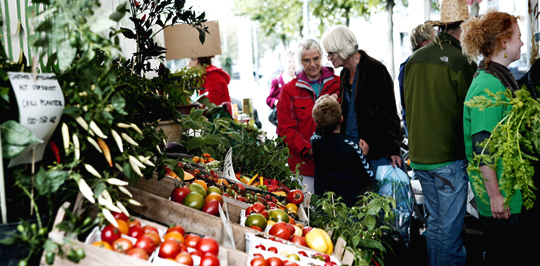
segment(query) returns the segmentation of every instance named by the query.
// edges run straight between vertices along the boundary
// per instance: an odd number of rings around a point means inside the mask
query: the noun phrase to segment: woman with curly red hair
[[[491,93],[495,94],[509,90],[514,91],[519,89],[518,84],[508,68],[509,64],[520,59],[520,49],[523,45],[520,29],[517,22],[518,17],[502,12],[493,11],[476,18],[471,18],[462,25],[461,45],[465,54],[472,60],[482,57],[466,97],[465,103],[476,96],[483,96],[492,100]],[[509,249],[518,247],[520,235],[518,231],[518,215],[521,211],[522,205],[522,195],[518,190],[508,203],[504,203],[504,195],[508,192],[500,189],[499,184],[501,177],[502,167],[494,167],[490,165],[481,165],[481,178],[474,172],[469,172],[469,179],[474,192],[480,220],[484,226],[486,255],[487,265],[517,265],[513,253]],[[464,133],[466,154],[470,164],[475,154],[486,153],[479,144],[490,137],[491,133],[498,123],[512,110],[512,106],[503,105],[481,109],[464,106]]]

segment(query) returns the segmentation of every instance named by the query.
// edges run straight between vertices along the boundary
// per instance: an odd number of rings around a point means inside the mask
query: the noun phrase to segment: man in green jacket
[[[461,235],[463,229],[468,189],[467,162],[464,149],[463,128],[463,102],[476,69],[475,63],[470,64],[462,53],[459,40],[461,32],[460,23],[468,17],[467,5],[457,1],[445,1],[454,3],[455,12],[449,12],[444,0],[441,7],[441,21],[432,23],[438,26],[440,32],[433,42],[418,50],[412,55],[405,67],[404,95],[405,99],[407,128],[409,135],[409,156],[416,178],[420,180],[423,194],[429,214],[427,233],[427,249],[429,265],[465,265],[466,254]],[[453,15],[445,16],[446,12]]]

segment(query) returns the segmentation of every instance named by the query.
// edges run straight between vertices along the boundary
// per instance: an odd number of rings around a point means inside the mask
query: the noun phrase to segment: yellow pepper
[[[280,196],[285,196],[288,194],[286,192],[282,191],[274,191],[276,192],[271,192],[274,194]]]
[[[332,254],[333,250],[333,244],[328,234],[323,230],[319,228],[314,228],[308,232],[305,237],[307,245],[311,248],[315,250],[329,255]]]

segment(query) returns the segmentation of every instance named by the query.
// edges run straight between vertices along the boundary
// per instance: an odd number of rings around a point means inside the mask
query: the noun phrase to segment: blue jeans
[[[464,219],[466,211],[466,203],[468,188],[468,176],[466,170],[467,164],[467,160],[458,160],[448,165],[432,170],[414,170],[416,178],[420,181],[425,202],[429,214],[428,218],[427,239],[427,252],[429,265],[465,265],[466,261],[466,253],[462,239],[462,232],[464,225]]]

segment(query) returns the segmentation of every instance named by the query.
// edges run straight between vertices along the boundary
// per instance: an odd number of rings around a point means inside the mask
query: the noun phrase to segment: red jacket
[[[228,86],[230,80],[230,76],[220,68],[210,65],[206,69],[205,79],[201,85],[204,89],[200,89],[200,95],[208,91],[208,97],[209,101],[217,105],[219,105],[225,102],[229,103],[231,102],[229,93]]]
[[[278,125],[278,129],[289,149],[289,154],[288,163],[291,170],[294,171],[298,163],[306,162],[300,166],[300,174],[310,176],[314,176],[314,162],[313,157],[306,155],[311,148],[310,139],[316,128],[315,122],[312,117],[312,110],[316,100],[315,93],[305,77],[305,73],[299,73],[296,78],[286,84],[283,88],[277,105]],[[319,80],[323,85],[319,95],[330,94],[335,94],[339,95],[340,87],[340,78],[333,74],[333,69],[329,67],[323,67],[321,78]]]

